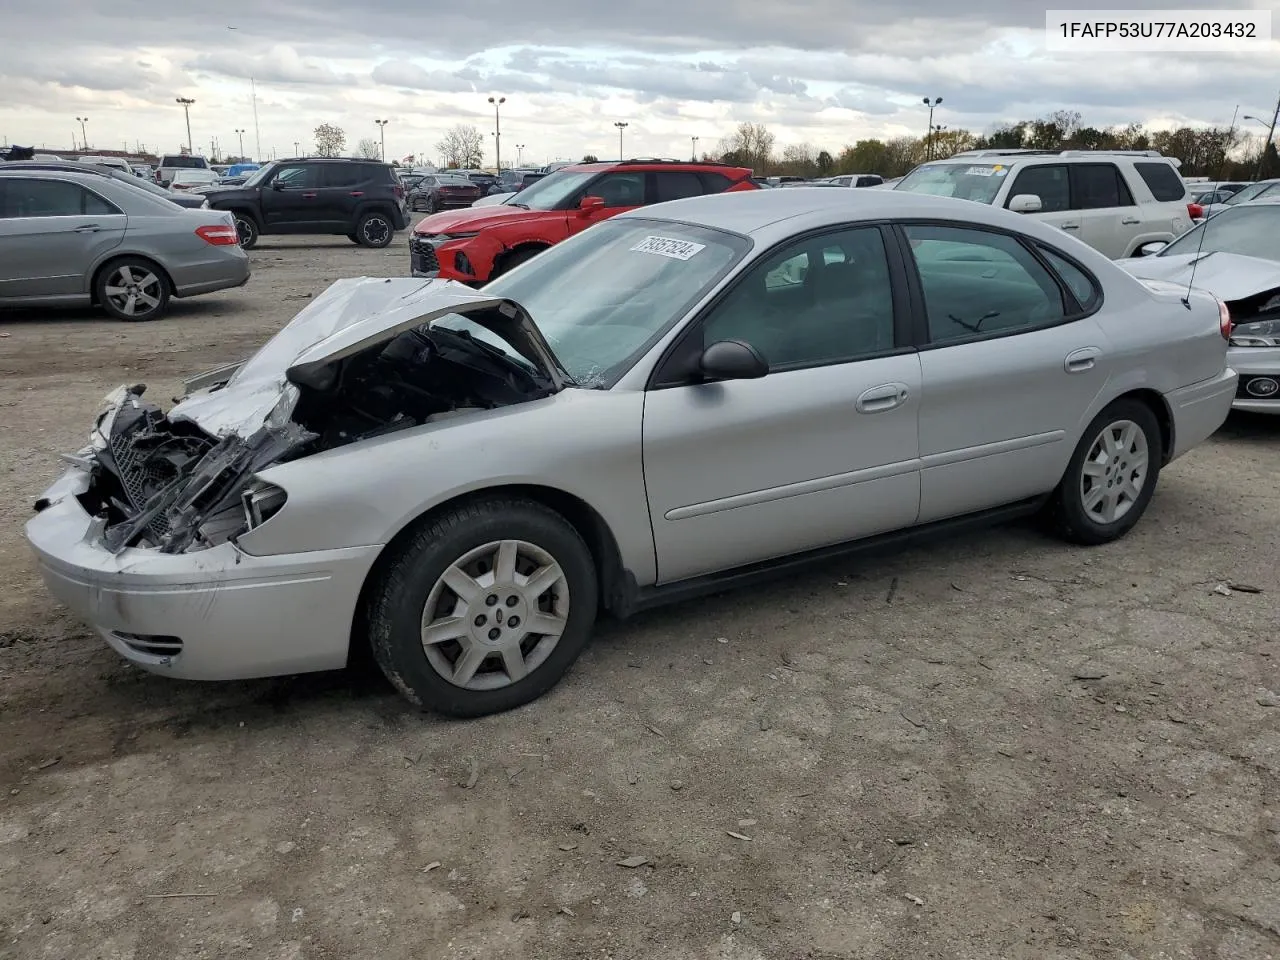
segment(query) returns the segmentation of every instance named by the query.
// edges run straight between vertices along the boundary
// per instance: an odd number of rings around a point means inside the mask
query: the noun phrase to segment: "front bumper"
[[[1239,385],[1231,409],[1259,413],[1280,414],[1280,347],[1262,347],[1231,347],[1228,352],[1228,361],[1240,374]]]
[[[414,233],[410,235],[409,248],[411,277],[427,279],[439,278],[471,284],[487,278],[490,267],[484,267],[482,276],[478,271],[474,251],[466,241],[447,241],[443,243],[433,243],[421,234]]]
[[[100,542],[101,522],[88,514],[76,497],[88,489],[90,474],[78,466],[67,471],[40,498],[45,507],[27,522],[26,535],[36,554],[41,575],[53,596],[90,624],[117,653],[146,670],[175,678],[198,680],[235,680],[341,668],[347,662],[352,626],[361,588],[379,550],[373,546],[274,556],[250,556],[230,543],[187,554],[164,554],[152,549],[131,548],[113,556]]]
[[[1164,396],[1172,413],[1174,448],[1169,459],[1176,459],[1206,440],[1220,428],[1229,414],[1237,388],[1238,373],[1228,365],[1217,377],[1174,390]]]

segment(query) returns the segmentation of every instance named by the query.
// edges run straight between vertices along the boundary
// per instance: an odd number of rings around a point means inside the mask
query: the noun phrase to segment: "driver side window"
[[[605,208],[618,207],[632,207],[644,205],[645,192],[645,174],[641,172],[629,172],[627,173],[609,173],[602,176],[591,184],[586,190],[584,196],[595,196],[603,198]]]
[[[845,230],[791,244],[759,261],[740,278],[730,293],[703,321],[703,346],[729,338],[747,342],[760,352],[774,370],[846,362],[891,351],[895,347],[893,297],[888,261],[881,233],[875,226]]]
[[[316,179],[313,174],[316,167],[309,165],[297,165],[295,166],[286,166],[277,171],[273,179],[285,189],[303,189],[317,186]]]

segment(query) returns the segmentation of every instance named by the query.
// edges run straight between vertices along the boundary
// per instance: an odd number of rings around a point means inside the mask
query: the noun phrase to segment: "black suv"
[[[367,160],[306,158],[273,161],[252,174],[243,185],[209,190],[204,194],[211,208],[232,212],[242,248],[253,248],[261,234],[319,234],[346,235],[351,241],[372,248],[388,247],[396,231],[405,229],[409,223],[404,188],[390,164]]]

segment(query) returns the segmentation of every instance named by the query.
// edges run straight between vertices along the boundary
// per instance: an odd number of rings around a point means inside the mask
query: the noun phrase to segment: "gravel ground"
[[[1240,418],[1164,474],[1148,515],[1124,542],[1093,550],[1067,548],[1022,525],[873,562],[853,563],[604,626],[566,682],[530,708],[472,723],[447,722],[413,712],[367,670],[247,683],[201,685],[158,679],[126,665],[46,597],[20,533],[33,499],[58,470],[54,455],[81,446],[98,399],[118,382],[147,382],[155,396],[173,396],[179,377],[246,354],[336,277],[406,273],[403,237],[385,252],[357,249],[344,239],[268,238],[252,255],[255,276],[243,290],[177,304],[167,320],[138,326],[89,315],[0,315],[0,468],[8,475],[0,505],[0,919],[0,958],[100,958],[627,958],[737,960],[764,958],[1110,958],[1280,958],[1280,706],[1275,637],[1280,611],[1280,423]],[[1214,592],[1226,580],[1263,592]]]

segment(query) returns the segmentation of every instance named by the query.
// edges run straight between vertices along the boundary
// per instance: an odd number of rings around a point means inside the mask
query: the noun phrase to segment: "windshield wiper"
[[[508,202],[506,205],[516,207],[527,210],[530,209],[528,205],[521,203]]]

